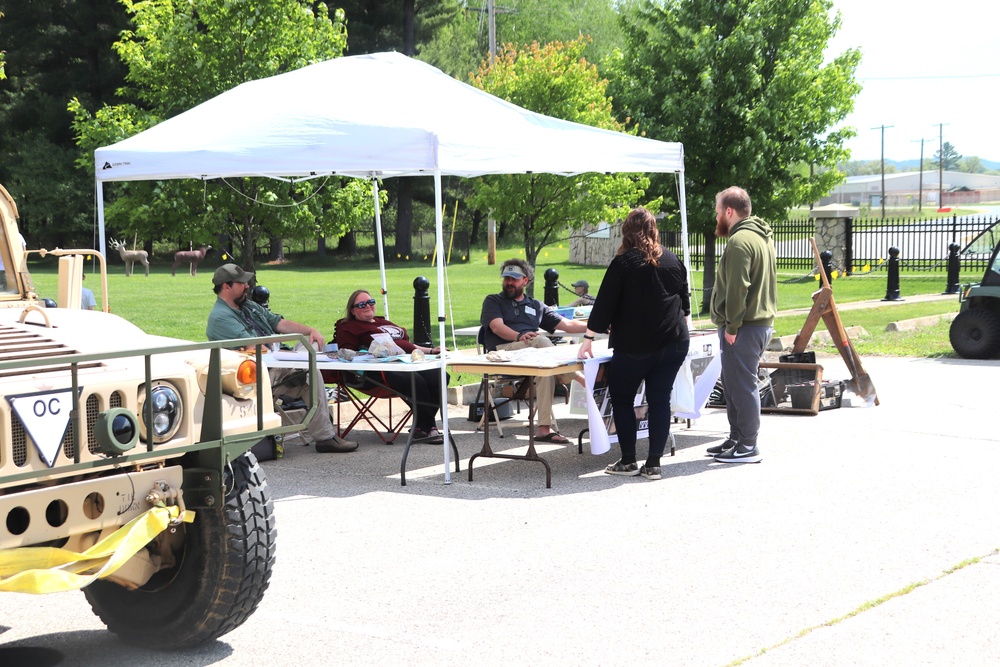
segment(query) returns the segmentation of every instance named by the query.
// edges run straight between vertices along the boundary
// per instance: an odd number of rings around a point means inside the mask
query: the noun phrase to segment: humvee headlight
[[[105,454],[114,456],[124,454],[136,446],[139,435],[139,427],[135,415],[125,408],[113,408],[98,415],[95,433],[100,451]]]
[[[237,379],[241,384],[248,385],[255,385],[257,378],[257,370],[256,361],[249,359],[247,359],[241,362],[237,370]]]
[[[183,413],[183,405],[179,393],[174,386],[168,383],[159,383],[151,389],[152,419],[152,432],[154,444],[159,444],[172,438],[176,433],[181,425]],[[147,415],[144,392],[141,391],[139,415],[143,433],[143,439],[148,442],[148,433],[145,422]]]

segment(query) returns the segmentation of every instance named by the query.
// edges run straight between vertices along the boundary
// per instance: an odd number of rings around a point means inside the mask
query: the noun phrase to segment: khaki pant
[[[554,376],[540,377],[534,379],[535,385],[538,426],[548,426],[556,430],[553,425],[552,406],[556,379],[565,384],[574,381],[575,373],[568,373]],[[496,349],[511,351],[522,349],[527,347],[538,348],[554,347],[551,339],[544,335],[538,335],[529,342],[517,341],[498,345]]]
[[[317,406],[316,410],[306,429],[314,440],[329,440],[334,438],[337,434],[332,422],[324,385],[321,378],[311,383],[307,382],[307,374],[305,370],[281,368],[268,369],[272,387],[273,396],[284,395],[293,398],[301,398],[305,400],[311,394],[311,400],[306,401]]]

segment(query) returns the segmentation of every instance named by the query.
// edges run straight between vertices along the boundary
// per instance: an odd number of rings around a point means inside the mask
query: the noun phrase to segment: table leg
[[[551,488],[551,468],[547,461],[538,455],[534,445],[535,427],[534,417],[536,409],[536,390],[534,378],[529,378],[529,411],[528,415],[529,427],[529,441],[528,450],[525,455],[494,453],[491,449],[489,443],[489,419],[492,415],[490,400],[484,400],[484,413],[487,417],[484,432],[484,442],[482,450],[471,457],[468,465],[469,481],[473,482],[473,462],[477,457],[532,461],[536,461],[542,463],[546,471],[546,488]],[[483,375],[483,382],[484,398],[486,395],[484,391],[488,391],[488,375]]]
[[[405,472],[407,459],[410,448],[414,441],[414,433],[416,426],[416,411],[417,399],[416,390],[415,373],[410,373],[411,379],[411,403],[413,410],[411,420],[411,425],[401,462],[400,470],[401,476],[401,486],[406,486]],[[449,430],[449,441],[454,457],[455,473],[460,472],[460,466],[458,449],[450,429]]]

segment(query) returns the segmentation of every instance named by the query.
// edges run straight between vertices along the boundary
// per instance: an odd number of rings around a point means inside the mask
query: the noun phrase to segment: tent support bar
[[[383,299],[383,315],[387,320],[390,319],[389,312],[389,303],[385,271],[384,248],[381,223],[378,182],[377,178],[372,176],[376,233],[376,240],[378,247],[378,254],[381,282],[381,288]]]
[[[443,241],[442,177],[440,168],[435,168],[434,173],[435,205],[436,251],[438,260],[437,264],[438,322],[438,340],[442,350],[440,371],[441,377],[441,394],[443,442],[444,472],[446,485],[451,484],[450,459],[451,453],[449,445],[450,439],[450,429],[448,417],[448,384],[446,366],[443,352],[446,340],[445,295],[445,284],[444,269],[445,259]]]

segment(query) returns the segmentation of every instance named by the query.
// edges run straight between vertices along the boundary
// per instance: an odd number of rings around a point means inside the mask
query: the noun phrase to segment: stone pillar
[[[815,207],[810,213],[810,217],[814,222],[814,232],[816,243],[820,252],[827,250],[832,253],[830,267],[844,273],[848,273],[851,269],[847,264],[847,220],[859,217],[859,208],[837,204],[830,204],[825,206]]]

